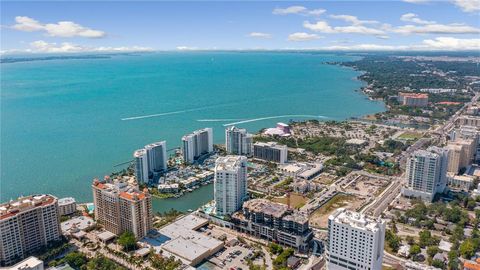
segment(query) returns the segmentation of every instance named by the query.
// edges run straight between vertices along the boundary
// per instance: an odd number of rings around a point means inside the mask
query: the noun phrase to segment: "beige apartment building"
[[[466,167],[473,162],[474,155],[476,151],[476,144],[475,140],[469,139],[461,139],[451,142],[446,146],[449,151],[448,158],[448,172],[454,173],[458,173],[461,169]]]
[[[19,198],[15,201],[4,203],[0,205],[0,266],[6,266],[11,265],[26,257],[26,256],[53,241],[59,240],[61,236],[60,224],[58,209],[58,201],[56,197],[49,195],[33,195]]]
[[[126,231],[132,232],[137,239],[144,238],[152,227],[152,209],[151,196],[147,189],[140,191],[137,185],[128,183],[120,180],[109,180],[101,181],[95,179],[92,185],[95,209],[95,218],[106,230],[118,235]]]

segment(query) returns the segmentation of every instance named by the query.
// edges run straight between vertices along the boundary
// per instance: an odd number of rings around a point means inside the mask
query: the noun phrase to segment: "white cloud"
[[[64,53],[87,52],[117,52],[140,51],[152,51],[152,48],[136,46],[130,47],[91,47],[79,45],[67,42],[59,43],[49,43],[42,40],[38,40],[30,43],[30,49],[25,50],[25,52],[44,53]]]
[[[363,51],[463,51],[480,50],[480,39],[461,39],[450,37],[438,37],[436,38],[423,40],[421,44],[403,45],[391,45],[369,44],[340,45],[329,46],[318,48],[324,50],[337,50],[352,51],[356,50]]]
[[[452,0],[454,4],[465,12],[476,12],[480,11],[480,0]]]
[[[318,16],[326,12],[326,10],[324,9],[316,9],[310,10],[303,6],[289,6],[291,7],[283,8],[275,8],[272,12],[273,14],[278,15],[283,15],[296,14],[310,16]]]
[[[364,26],[360,24],[356,24],[348,26],[339,26],[333,27],[329,25],[327,21],[319,21],[312,23],[305,21],[303,24],[304,27],[310,30],[323,33],[336,34],[336,33],[353,34],[376,35],[381,36],[385,36],[385,31],[378,29]]]
[[[292,34],[291,33],[288,37],[288,40],[297,42],[300,41],[308,41],[315,40],[321,38],[321,37],[316,34],[311,34],[303,32],[297,32]]]
[[[21,31],[31,32],[38,31],[42,31],[46,33],[46,35],[54,37],[76,37],[97,38],[105,37],[106,33],[105,32],[84,27],[76,23],[69,21],[61,21],[57,23],[51,23],[43,24],[36,20],[32,18],[24,16],[15,17],[16,24],[12,26],[12,28]]]
[[[350,23],[353,25],[371,24],[375,24],[379,22],[378,21],[370,20],[362,20],[358,19],[358,17],[351,15],[330,15],[331,18],[336,19],[342,20]]]
[[[470,26],[463,24],[447,24],[449,25],[434,23],[436,24],[412,25],[408,25],[400,26],[393,30],[394,32],[402,34],[475,34],[480,33],[480,29],[475,27]]]
[[[302,6],[289,6],[291,7],[283,8],[275,8],[272,13],[276,15],[281,15],[294,14],[298,14],[303,12],[307,10],[308,9]]]
[[[434,21],[428,21],[420,19],[418,15],[414,13],[405,13],[407,14],[403,14],[400,18],[400,20],[407,22],[411,22],[419,24],[433,24],[437,23]]]
[[[184,46],[177,46],[176,49],[179,50],[183,51],[192,50],[198,50],[200,49],[196,47]]]
[[[451,37],[438,37],[434,39],[428,39],[423,41],[423,45],[428,47],[432,49],[443,50],[480,50],[480,39],[459,39]]]
[[[272,35],[268,33],[256,32],[252,32],[248,34],[249,37],[256,38],[267,39],[272,38]]]

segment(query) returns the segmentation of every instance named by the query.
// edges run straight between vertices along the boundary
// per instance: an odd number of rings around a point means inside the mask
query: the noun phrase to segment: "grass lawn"
[[[406,131],[399,136],[398,137],[399,140],[404,140],[409,141],[416,140],[422,137],[422,134],[419,133]]]
[[[290,193],[290,205],[288,205],[292,208],[297,208],[297,209],[303,206],[307,202],[308,198],[302,195],[295,193]],[[288,197],[282,197],[278,198],[273,198],[271,199],[272,201],[284,204],[287,204],[288,202]]]

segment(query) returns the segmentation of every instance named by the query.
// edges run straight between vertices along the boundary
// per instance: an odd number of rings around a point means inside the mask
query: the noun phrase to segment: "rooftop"
[[[0,268],[6,270],[17,270],[30,269],[34,269],[40,265],[44,266],[43,265],[43,261],[33,256],[32,256],[23,260],[12,266],[4,268]]]
[[[428,98],[428,94],[422,93],[408,93],[400,92],[399,95],[400,96],[414,98]]]
[[[216,161],[216,166],[215,168],[219,170],[236,170],[236,168],[241,166],[241,164],[247,160],[246,157],[242,156],[229,155],[224,157],[219,157]]]
[[[282,149],[286,149],[287,147],[286,145],[282,145],[275,142],[257,142],[253,145],[257,146],[266,147]]]
[[[136,184],[126,182],[124,179],[118,179],[99,181],[98,179],[94,179],[92,186],[97,189],[100,189],[113,195],[117,195],[122,198],[128,200],[132,201],[143,200],[149,194],[148,189],[144,188],[141,192]]]
[[[279,218],[283,216],[287,212],[288,208],[288,206],[283,204],[272,202],[265,199],[253,199],[248,201],[244,202],[243,207],[248,209],[249,211],[258,213],[262,213],[266,215],[270,215]]]
[[[73,203],[75,203],[76,202],[74,198],[72,197],[68,197],[64,198],[58,199],[58,203],[60,206],[63,205],[67,205]]]
[[[351,211],[344,208],[338,208],[333,214],[329,216],[329,220],[332,220],[337,223],[347,225],[353,228],[375,232],[380,230],[380,226],[384,221],[380,220],[375,220],[363,214],[356,212]]]
[[[53,204],[57,201],[57,198],[51,195],[30,195],[32,196],[22,197],[19,198],[15,201],[11,201],[7,203],[0,204],[0,220],[6,219],[10,217],[14,216],[20,213],[25,212],[38,207],[42,207],[47,206]]]

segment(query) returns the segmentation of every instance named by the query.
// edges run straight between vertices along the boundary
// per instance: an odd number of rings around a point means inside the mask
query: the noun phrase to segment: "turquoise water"
[[[238,125],[254,132],[265,127],[273,126],[279,121],[299,120],[320,116],[337,120],[382,111],[385,107],[380,103],[371,101],[355,90],[363,84],[355,78],[359,72],[323,63],[327,61],[339,61],[352,59],[346,56],[308,53],[238,52],[187,53],[156,53],[140,55],[116,55],[107,59],[58,60],[24,62],[1,64],[1,167],[0,200],[5,201],[24,194],[48,192],[58,196],[73,196],[79,201],[91,201],[91,178],[106,175],[115,169],[114,165],[130,160],[133,151],[153,141],[166,140],[169,148],[179,146],[182,135],[198,128],[213,127],[215,142],[223,142],[224,124],[248,120],[252,120]],[[122,119],[149,115],[155,116],[128,120]]]

